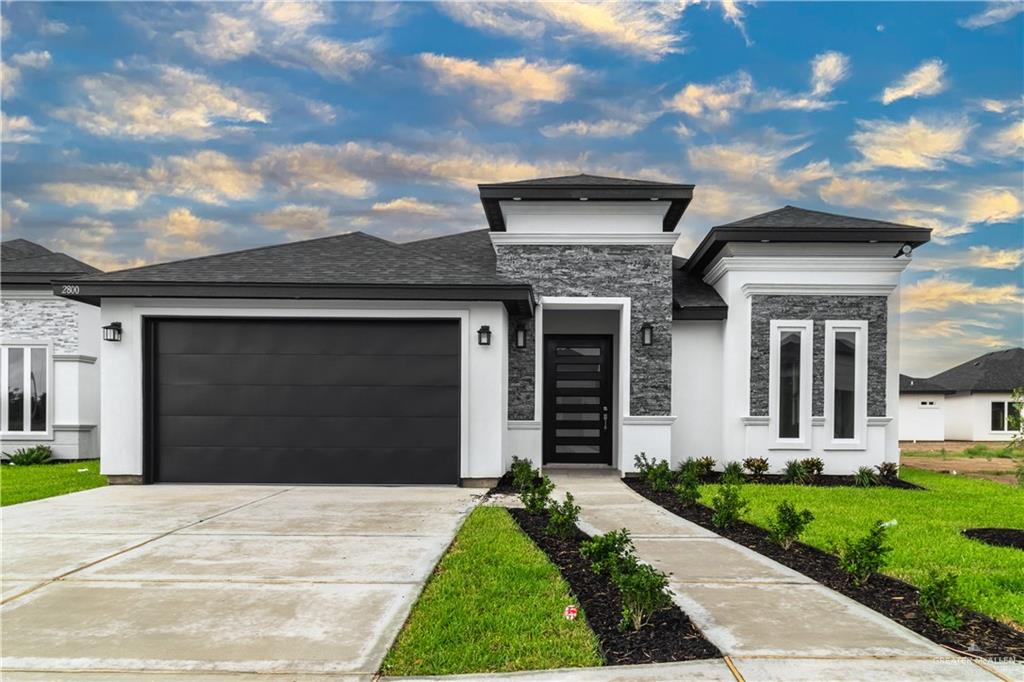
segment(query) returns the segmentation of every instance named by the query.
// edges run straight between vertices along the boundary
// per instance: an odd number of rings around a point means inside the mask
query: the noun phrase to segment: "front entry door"
[[[603,335],[545,335],[544,384],[543,463],[587,463],[612,464],[612,437],[614,414],[612,403],[612,337]]]

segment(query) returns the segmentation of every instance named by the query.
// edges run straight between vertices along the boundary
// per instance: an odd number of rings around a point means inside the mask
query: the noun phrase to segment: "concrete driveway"
[[[162,681],[181,673],[260,673],[259,678],[303,679],[306,674],[367,679],[375,673],[429,575],[481,491],[442,487],[299,487],[158,485],[109,487],[3,508],[2,635],[4,679],[55,679],[54,671],[90,673],[86,678],[136,678],[145,672],[157,673]]]

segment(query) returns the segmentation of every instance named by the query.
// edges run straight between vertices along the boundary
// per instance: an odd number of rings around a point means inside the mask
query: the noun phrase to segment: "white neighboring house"
[[[24,239],[14,239],[0,243],[0,302],[2,309],[0,328],[0,386],[4,387],[0,410],[0,439],[3,453],[39,444],[51,446],[57,461],[99,457],[99,374],[100,314],[94,306],[55,295],[52,282],[101,272],[92,266]]]
[[[900,441],[1010,441],[1020,430],[1020,405],[1012,400],[1012,389],[1024,387],[1024,348],[1014,348],[988,353],[929,378],[900,377]]]
[[[913,249],[929,241],[929,229],[789,207],[712,228],[688,259],[672,258],[678,225],[693,195],[693,185],[578,175],[479,186],[487,229],[401,244],[357,232],[55,282],[55,292],[99,308],[103,325],[118,327],[117,340],[102,342],[102,470],[113,483],[171,482],[489,485],[506,471],[513,455],[544,465],[585,465],[632,473],[639,452],[677,464],[688,457],[712,456],[722,463],[760,455],[778,472],[790,458],[821,457],[829,475],[898,460],[899,279]]]

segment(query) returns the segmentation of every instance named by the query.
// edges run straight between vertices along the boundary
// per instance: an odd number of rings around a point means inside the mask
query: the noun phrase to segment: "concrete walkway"
[[[130,680],[153,677],[158,680],[296,680],[319,679],[371,680],[427,579],[480,492],[452,487],[307,487],[154,485],[107,487],[13,506],[2,509],[2,680]]]
[[[639,556],[668,574],[674,599],[715,645],[732,659],[740,674],[748,679],[954,679],[997,679],[1002,677],[963,659],[872,610],[780,564],[667,511],[631,490],[619,480],[616,472],[585,470],[548,470],[548,474],[556,485],[555,496],[571,491],[582,509],[580,526],[591,535],[625,527],[630,530]],[[1024,677],[1024,668],[1005,666],[1006,670]]]

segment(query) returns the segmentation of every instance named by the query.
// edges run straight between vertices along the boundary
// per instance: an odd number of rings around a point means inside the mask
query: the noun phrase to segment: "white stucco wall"
[[[717,458],[722,449],[723,381],[723,340],[725,320],[707,321],[674,321],[672,329],[672,413],[677,417],[671,431],[672,443],[672,462],[674,467],[689,457],[697,458],[708,456]]]
[[[454,318],[461,322],[462,360],[461,478],[491,478],[500,476],[505,470],[502,454],[505,416],[506,344],[493,342],[488,346],[477,345],[477,329],[484,324],[490,326],[493,339],[505,339],[507,334],[507,314],[502,304],[490,302],[350,301],[266,301],[215,299],[202,300],[174,299],[104,299],[101,313],[103,325],[117,320],[123,324],[123,340],[118,343],[107,342],[102,345],[102,395],[101,472],[110,475],[143,475],[142,327],[144,317],[186,316],[305,318]]]
[[[945,437],[949,440],[980,441],[1009,441],[1013,438],[1013,433],[992,431],[991,426],[991,402],[996,401],[1006,402],[1011,400],[1011,393],[982,393],[949,395],[945,402],[945,412],[946,418]]]
[[[942,441],[946,439],[945,426],[946,421],[945,408],[945,395],[940,393],[902,394],[899,401],[899,440],[904,441]],[[934,403],[930,405],[921,403]]]

